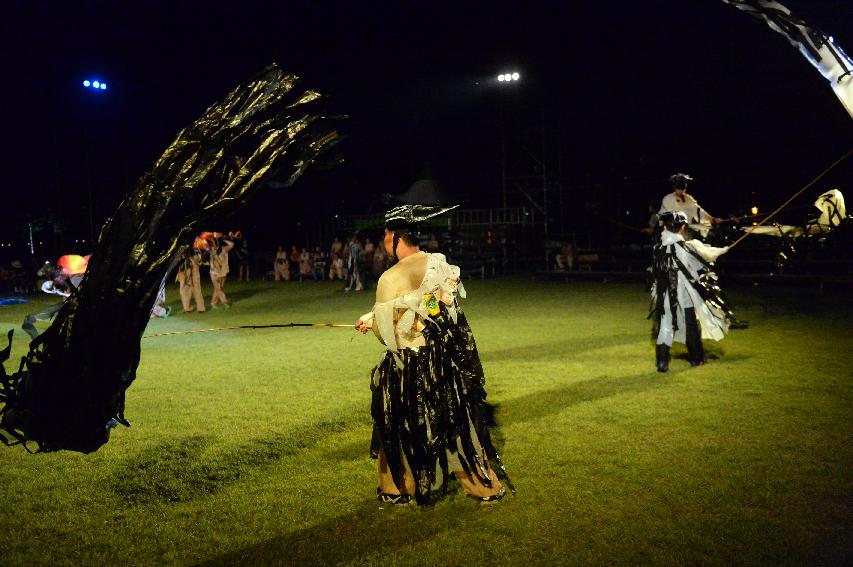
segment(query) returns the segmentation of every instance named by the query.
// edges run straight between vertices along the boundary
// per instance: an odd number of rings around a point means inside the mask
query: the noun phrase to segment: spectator
[[[336,255],[343,258],[343,245],[337,237],[335,237],[332,243],[330,251],[330,259],[332,255]]]
[[[308,277],[313,275],[313,267],[312,256],[307,248],[303,247],[300,254],[299,267],[299,276],[301,281]]]
[[[570,242],[564,241],[559,252],[555,257],[557,270],[566,271],[572,271],[575,257],[573,246]]]
[[[385,251],[384,246],[380,245],[376,249],[373,256],[373,262],[371,266],[372,272],[376,279],[385,271],[388,261],[388,256]]]
[[[344,280],[345,278],[344,262],[341,256],[337,254],[333,254],[331,258],[330,263],[329,280]]]
[[[240,245],[237,249],[235,254],[238,266],[238,281],[244,281],[248,282],[250,279],[250,254],[247,239],[243,238],[240,242]]]
[[[289,255],[290,271],[293,277],[296,277],[299,273],[300,252],[295,244],[291,248]]]
[[[274,277],[275,281],[289,281],[291,277],[290,266],[289,267],[288,255],[283,246],[279,245],[275,256],[274,265]]]
[[[321,281],[325,279],[325,272],[327,264],[325,254],[318,245],[317,247],[316,245],[313,256],[313,276],[315,280]]]
[[[358,234],[354,234],[348,245],[347,277],[345,291],[347,292],[354,289],[354,291],[362,291],[364,288],[362,277],[363,262],[364,258],[363,248],[358,238]]]

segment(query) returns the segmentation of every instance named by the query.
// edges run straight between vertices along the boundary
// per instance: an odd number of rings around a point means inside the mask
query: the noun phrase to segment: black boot
[[[669,368],[670,354],[670,347],[665,344],[656,344],[656,354],[657,370],[660,372],[667,372]]]
[[[686,340],[686,344],[688,351],[689,358],[691,366],[697,366],[704,365],[706,361],[704,350],[702,343],[700,331],[694,308],[685,308]]]

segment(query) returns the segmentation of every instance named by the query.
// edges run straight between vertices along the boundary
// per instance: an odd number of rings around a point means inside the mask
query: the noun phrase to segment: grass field
[[[490,401],[497,405],[504,460],[519,493],[487,509],[457,494],[430,508],[379,510],[372,495],[376,485],[374,463],[367,456],[370,434],[368,375],[382,353],[377,340],[340,329],[241,330],[144,339],[138,378],[127,393],[126,414],[133,426],[114,430],[111,441],[94,455],[67,453],[29,455],[20,447],[0,449],[0,562],[5,565],[286,564],[454,565],[603,564],[849,564],[853,558],[853,338],[853,299],[849,293],[761,289],[732,293],[733,306],[752,327],[732,332],[722,343],[705,343],[712,360],[699,369],[676,357],[668,374],[656,373],[646,314],[648,302],[641,285],[539,282],[521,278],[468,282],[464,305],[484,359]],[[311,321],[352,323],[372,306],[370,294],[343,294],[336,283],[229,285],[233,308],[152,321],[147,333],[231,325]],[[49,297],[32,304],[0,307],[0,330],[18,328],[24,315]],[[14,370],[27,345],[19,330],[7,370]],[[178,307],[176,288],[170,288],[170,303]]]

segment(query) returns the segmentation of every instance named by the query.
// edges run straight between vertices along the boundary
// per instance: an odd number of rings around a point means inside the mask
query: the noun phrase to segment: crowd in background
[[[174,278],[179,284],[185,311],[205,311],[204,300],[200,296],[201,281],[209,276],[215,290],[210,305],[227,307],[229,303],[224,292],[225,280],[250,281],[253,269],[263,268],[254,277],[269,281],[311,281],[335,280],[343,282],[345,291],[360,291],[375,283],[391,262],[379,239],[356,234],[347,239],[335,238],[326,246],[278,246],[270,259],[268,251],[257,257],[252,257],[247,239],[239,232],[221,233],[203,233],[180,259]],[[0,292],[19,294],[32,294],[38,291],[37,283],[54,269],[54,262],[46,262],[42,267],[26,260],[33,258],[29,255],[24,261],[16,260],[0,267]],[[429,250],[437,249],[437,243],[433,236],[426,246]],[[197,307],[190,307],[193,299]]]
[[[295,245],[290,246],[289,251],[285,246],[279,245],[273,261],[273,281],[338,280],[345,282],[345,290],[362,291],[370,281],[375,281],[388,265],[389,259],[382,245],[378,246],[368,237],[362,238],[357,234],[345,242],[335,237],[327,250],[315,245],[312,250],[308,247],[299,248]]]

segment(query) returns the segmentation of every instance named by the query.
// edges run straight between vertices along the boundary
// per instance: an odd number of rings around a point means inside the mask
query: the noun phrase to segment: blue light
[[[97,89],[100,88],[100,84],[99,81],[94,81],[92,84],[93,87]]]
[[[89,80],[84,80],[83,82],[83,86],[88,88],[90,85],[91,84]]]
[[[107,88],[107,87],[106,83],[101,83],[100,85],[100,89],[102,90],[106,90]]]

